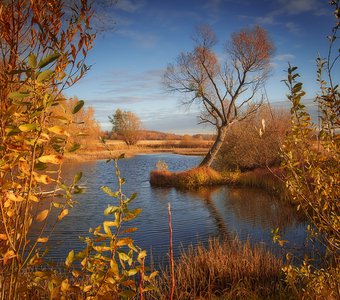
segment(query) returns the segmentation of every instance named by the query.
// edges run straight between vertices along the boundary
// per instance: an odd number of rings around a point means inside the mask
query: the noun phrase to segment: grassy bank
[[[206,167],[198,167],[192,169],[180,172],[172,172],[165,170],[153,170],[150,174],[150,182],[152,186],[164,187],[189,188],[197,188],[203,186],[211,186],[229,184],[227,185],[242,186],[260,188],[268,192],[279,196],[286,199],[286,192],[284,184],[282,180],[282,171],[278,168],[270,170],[266,169],[258,169],[246,172],[226,172],[222,173]]]
[[[220,242],[215,239],[209,241],[208,247],[199,246],[195,247],[191,247],[188,251],[182,253],[180,258],[175,264],[175,286],[174,299],[295,299],[284,284],[283,275],[281,271],[283,264],[282,260],[274,256],[270,251],[259,245],[251,246],[249,242],[242,243],[238,240]],[[156,299],[167,299],[170,293],[171,281],[171,272],[165,269],[160,275],[156,284],[159,291],[156,296]]]
[[[205,167],[198,167],[186,171],[178,172],[172,172],[165,170],[155,170],[150,173],[150,182],[152,186],[160,186],[184,188],[194,188],[202,186],[220,185],[225,183],[225,179],[223,175],[216,171],[211,168]]]

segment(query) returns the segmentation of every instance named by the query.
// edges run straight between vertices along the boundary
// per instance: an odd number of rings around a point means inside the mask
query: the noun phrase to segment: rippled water
[[[143,211],[139,217],[128,225],[138,227],[138,231],[132,234],[136,244],[152,253],[155,262],[165,262],[167,258],[169,239],[167,206],[171,202],[173,226],[173,239],[176,257],[180,252],[181,247],[186,248],[189,244],[206,243],[209,237],[232,237],[236,234],[242,240],[249,238],[252,242],[263,242],[271,246],[271,229],[278,227],[283,231],[285,239],[290,240],[289,247],[298,251],[303,249],[306,235],[305,231],[306,223],[298,218],[293,207],[284,204],[260,190],[254,189],[222,187],[203,189],[187,192],[179,191],[173,188],[152,188],[149,183],[149,174],[159,160],[164,160],[172,171],[184,170],[197,164],[201,158],[194,156],[185,156],[170,154],[154,154],[150,155],[140,155],[120,161],[120,167],[122,175],[126,180],[123,191],[128,195],[137,192],[139,197],[132,203],[132,207],[141,207]],[[103,210],[109,205],[114,204],[115,199],[109,197],[99,189],[104,185],[110,186],[113,190],[117,187],[114,166],[103,161],[97,161],[78,164],[69,164],[65,166],[64,176],[65,180],[70,180],[75,173],[81,170],[84,174],[81,183],[87,187],[85,194],[77,196],[78,203],[56,228],[49,242],[49,252],[47,256],[54,261],[62,261],[70,250],[80,250],[85,246],[78,236],[88,236],[88,228],[97,226],[109,218],[103,215]]]

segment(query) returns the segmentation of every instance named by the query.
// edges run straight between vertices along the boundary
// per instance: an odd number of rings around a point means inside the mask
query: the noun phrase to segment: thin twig
[[[175,287],[175,278],[174,267],[173,248],[172,225],[171,206],[169,202],[168,204],[168,217],[169,229],[170,255],[170,261],[171,279],[171,287],[170,291],[169,300],[172,300],[173,298]]]

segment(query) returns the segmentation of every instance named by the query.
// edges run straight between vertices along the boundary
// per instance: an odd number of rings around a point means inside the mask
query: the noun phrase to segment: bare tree
[[[108,117],[113,126],[112,131],[116,133],[121,139],[123,139],[128,146],[136,144],[140,140],[140,136],[141,122],[137,115],[129,111],[124,111],[117,109],[113,115]]]
[[[166,87],[168,91],[188,94],[189,98],[183,102],[189,104],[196,102],[200,103],[202,107],[202,112],[200,116],[200,123],[208,123],[214,126],[217,131],[216,140],[200,165],[205,166],[210,166],[214,160],[225,138],[228,127],[235,122],[239,121],[256,112],[262,102],[262,96],[258,95],[268,75],[270,59],[274,50],[274,46],[265,30],[258,26],[251,29],[244,29],[233,34],[230,41],[225,48],[227,58],[225,64],[221,65],[212,49],[216,42],[215,33],[207,26],[202,26],[197,31],[194,41],[196,45],[193,51],[179,54],[175,64],[169,64],[164,76]]]

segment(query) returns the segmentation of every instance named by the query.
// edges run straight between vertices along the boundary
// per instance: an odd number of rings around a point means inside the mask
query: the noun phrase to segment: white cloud
[[[280,61],[290,61],[296,58],[295,57],[293,54],[278,54],[280,55],[276,55],[273,59],[273,60]]]
[[[317,13],[322,5],[322,2],[318,0],[279,0],[282,6],[280,9],[282,13],[286,13],[294,15],[307,12],[313,12]]]
[[[132,40],[137,43],[140,47],[145,48],[153,48],[156,44],[157,40],[156,36],[139,32],[133,30],[125,29],[118,29],[117,32],[117,34],[128,38]]]
[[[286,28],[292,33],[297,34],[301,33],[301,30],[299,26],[293,22],[287,22],[285,25]]]

